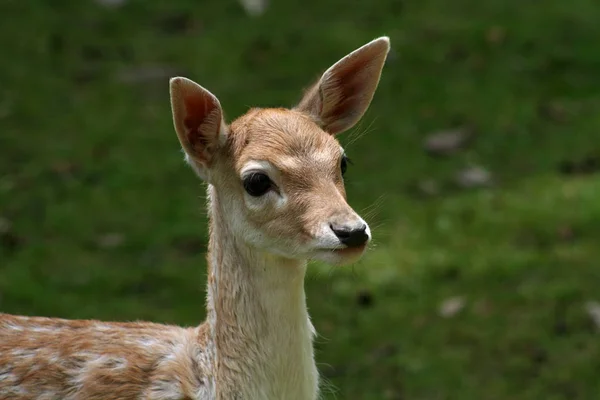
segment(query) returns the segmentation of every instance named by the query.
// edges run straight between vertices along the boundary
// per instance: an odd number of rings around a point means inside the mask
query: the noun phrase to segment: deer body
[[[388,38],[379,38],[349,54],[324,73],[295,109],[253,109],[228,126],[224,123],[219,102],[209,91],[184,78],[171,79],[171,97],[175,128],[189,164],[208,185],[210,228],[208,266],[207,321],[197,327],[185,328],[144,322],[120,323],[0,315],[0,399],[30,400],[131,399],[166,400],[285,399],[312,400],[318,398],[318,375],[313,354],[312,340],[315,333],[306,307],[304,280],[308,260],[317,259],[333,264],[345,264],[357,260],[364,252],[370,237],[368,226],[347,204],[342,176],[345,170],[345,155],[334,136],[355,124],[367,109],[377,85],[389,46]]]
[[[0,321],[0,399],[38,400],[111,399],[208,399],[210,387],[209,378],[206,368],[209,363],[204,347],[208,337],[206,324],[190,329],[147,323],[108,323],[97,321],[78,321],[32,317],[16,317],[3,314]]]

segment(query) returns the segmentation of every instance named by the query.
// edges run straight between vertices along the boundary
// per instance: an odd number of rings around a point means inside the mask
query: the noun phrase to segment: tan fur
[[[326,71],[295,109],[253,109],[229,125],[225,123],[220,103],[210,92],[184,77],[171,79],[171,99],[175,129],[190,165],[208,184],[210,227],[208,262],[207,322],[193,329],[142,322],[114,323],[0,315],[0,400],[158,399],[163,400],[287,399],[312,400],[318,398],[318,376],[312,345],[314,330],[308,315],[303,284],[307,260],[316,259],[335,264],[346,264],[356,260],[364,253],[370,235],[368,227],[347,203],[340,167],[343,151],[333,135],[351,128],[365,112],[373,96],[389,46],[388,38],[379,38],[351,53]],[[263,173],[273,183],[264,195],[251,195],[244,189],[244,180],[254,173]],[[333,229],[333,225],[364,230],[366,241],[347,246]]]
[[[207,328],[205,324],[197,328],[183,328],[143,322],[139,323],[108,323],[96,321],[67,320],[33,317],[23,317],[0,314],[0,399],[138,399],[170,399],[195,398],[199,385],[205,385],[210,372],[202,369],[202,365],[193,363],[190,354],[205,347],[207,336]]]

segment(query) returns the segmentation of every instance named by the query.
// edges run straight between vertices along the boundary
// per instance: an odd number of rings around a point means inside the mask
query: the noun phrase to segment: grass
[[[184,74],[215,92],[231,118],[254,106],[293,105],[302,89],[338,58],[378,35],[389,34],[394,48],[372,107],[360,126],[342,139],[354,163],[347,174],[350,203],[371,214],[377,245],[357,266],[339,270],[315,264],[307,281],[308,303],[320,337],[316,345],[320,368],[327,383],[325,398],[378,399],[597,399],[600,392],[600,343],[597,331],[583,304],[599,300],[600,182],[595,174],[560,174],[560,163],[577,162],[600,152],[599,35],[600,7],[592,0],[529,2],[516,1],[430,0],[420,2],[333,0],[273,1],[266,15],[257,19],[246,16],[236,1],[131,1],[113,10],[91,1],[6,1],[0,7],[3,20],[0,28],[0,192],[0,311],[13,313],[119,320],[142,319],[192,325],[203,319],[206,227],[202,186],[183,162],[168,110],[167,75]],[[471,146],[448,158],[431,158],[421,149],[424,138],[433,131],[469,126],[477,133]],[[455,189],[451,182],[455,172],[469,165],[483,166],[493,174],[494,186],[477,190]],[[437,196],[425,196],[414,189],[416,182],[433,178],[443,188]],[[440,304],[455,297],[464,300],[464,308],[451,317],[439,316]],[[144,73],[160,77],[138,81],[130,77]]]

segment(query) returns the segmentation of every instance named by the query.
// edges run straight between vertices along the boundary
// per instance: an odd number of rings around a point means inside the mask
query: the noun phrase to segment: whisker
[[[362,129],[363,120],[359,124],[359,125],[356,130],[351,133],[348,138],[348,142],[346,144],[347,148],[351,146],[357,141],[369,132],[372,131],[372,128],[377,119],[377,116],[370,121],[368,127],[367,125],[365,129]]]

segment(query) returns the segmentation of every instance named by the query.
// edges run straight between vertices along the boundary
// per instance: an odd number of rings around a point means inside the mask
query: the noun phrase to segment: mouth
[[[359,254],[364,252],[367,246],[368,245],[364,244],[362,245],[353,247],[349,247],[338,249],[333,249],[329,251],[331,251],[335,254],[345,257],[348,256]]]
[[[348,258],[353,258],[359,256],[364,253],[367,247],[367,242],[365,244],[358,246],[339,248],[322,248],[316,251],[323,255],[335,255],[336,257],[345,259]]]

